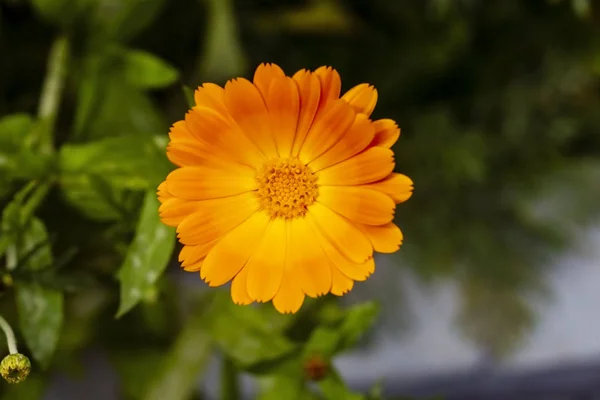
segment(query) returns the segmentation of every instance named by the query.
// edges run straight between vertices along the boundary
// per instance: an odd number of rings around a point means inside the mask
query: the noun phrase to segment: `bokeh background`
[[[600,397],[600,326],[598,319],[600,272],[600,31],[600,3],[589,0],[0,0],[0,272],[2,276],[0,311],[16,330],[21,351],[34,360],[32,376],[16,387],[0,382],[0,399],[44,400],[325,399],[443,398],[452,399],[590,399]],[[377,257],[377,273],[341,300],[328,297],[307,303],[297,316],[279,316],[270,305],[256,308],[231,306],[227,291],[207,290],[197,276],[179,270],[173,231],[159,224],[155,189],[171,168],[164,153],[169,126],[187,112],[190,90],[205,81],[222,83],[236,76],[249,77],[260,62],[275,62],[288,73],[329,64],[341,73],[344,90],[367,81],[380,91],[375,118],[394,118],[403,130],[396,148],[397,169],[415,180],[415,196],[397,208],[396,218],[406,237],[399,253]]]

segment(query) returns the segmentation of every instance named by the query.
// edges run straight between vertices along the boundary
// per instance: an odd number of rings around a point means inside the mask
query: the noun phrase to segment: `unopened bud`
[[[3,359],[0,364],[0,373],[7,382],[12,384],[19,383],[26,379],[30,372],[31,368],[30,360],[24,355],[19,353],[10,354]]]

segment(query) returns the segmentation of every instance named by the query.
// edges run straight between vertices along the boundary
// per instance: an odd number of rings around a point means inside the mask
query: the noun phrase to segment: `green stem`
[[[6,337],[7,342],[10,355],[11,354],[17,354],[18,352],[16,343],[16,339],[13,331],[10,325],[0,314],[0,328],[3,330]]]
[[[220,396],[221,400],[238,400],[240,397],[240,391],[237,370],[231,359],[224,355],[221,371],[221,389]]]
[[[38,116],[44,128],[40,134],[40,148],[45,153],[52,153],[54,148],[53,140],[54,130],[61,98],[64,89],[67,72],[67,67],[69,60],[69,43],[67,38],[63,36],[59,36],[55,41],[50,51],[48,62],[47,71],[41,95],[38,112]]]

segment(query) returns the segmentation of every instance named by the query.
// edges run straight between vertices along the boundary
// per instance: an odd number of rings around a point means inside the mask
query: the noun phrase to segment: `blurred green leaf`
[[[340,341],[337,353],[348,349],[355,345],[358,340],[364,335],[366,331],[370,329],[376,320],[380,309],[379,305],[375,302],[367,302],[356,305],[348,310],[343,321],[339,327],[338,332],[340,336]]]
[[[206,314],[207,308],[213,308],[212,294],[202,300],[196,307],[193,315],[189,319],[162,363],[158,374],[151,379],[147,392],[143,400],[187,400],[197,385],[197,380],[210,358],[212,340],[206,329]]]
[[[9,384],[4,381],[0,381],[0,400],[41,400],[45,393],[45,387],[46,379],[40,374],[32,371],[24,384]]]
[[[123,394],[132,399],[142,399],[148,390],[148,383],[153,381],[158,372],[161,368],[165,359],[165,351],[154,348],[146,348],[134,351],[128,350],[124,350],[114,351],[111,355],[112,362],[116,369],[120,379]]]
[[[342,335],[337,328],[331,327],[321,326],[314,329],[305,346],[304,349],[305,358],[309,358],[315,355],[317,355],[327,360],[333,356],[337,350],[342,340]]]
[[[272,330],[269,325],[269,321],[262,314],[259,308],[239,306],[232,303],[228,293],[220,293],[214,300],[216,307],[212,308],[209,328],[211,336],[225,354],[229,357],[242,369],[247,369],[258,366],[259,364],[278,360],[290,354],[296,349],[295,345],[279,333]]]
[[[220,389],[220,400],[240,400],[241,396],[239,378],[237,369],[234,363],[227,357],[223,357],[222,362],[221,370]]]
[[[127,49],[124,53],[124,73],[126,81],[137,88],[146,89],[151,89],[164,87],[173,84],[178,78],[179,74],[177,70],[166,62],[150,53],[144,51]]]
[[[31,0],[35,10],[42,18],[51,23],[62,26],[70,25],[78,19],[85,15],[85,11],[89,10],[91,5],[97,0],[79,0],[75,1],[69,0]]]
[[[16,288],[16,301],[19,318],[19,324],[26,343],[34,358],[44,368],[48,367],[57,345],[63,321],[63,304],[64,298],[61,292],[51,289],[47,289],[35,283],[31,283],[19,282]]]
[[[301,371],[297,371],[300,373],[295,376],[291,376],[279,374],[278,375],[261,378],[260,383],[261,390],[256,400],[279,400],[283,399],[290,400],[305,400],[315,398],[315,396],[306,388],[302,378]]]
[[[383,394],[383,390],[384,386],[383,383],[383,379],[380,379],[370,388],[367,394],[367,400],[384,400]]]
[[[182,91],[185,97],[187,103],[190,108],[191,108],[196,105],[195,104],[194,94],[194,90],[188,86],[184,85],[182,85]]]
[[[0,148],[3,153],[13,149],[17,149],[27,144],[26,143],[27,135],[30,131],[34,122],[30,115],[21,113],[4,116],[0,120]],[[0,167],[2,164],[2,158],[0,158]]]
[[[129,311],[153,289],[158,279],[162,274],[170,259],[175,243],[175,230],[161,223],[158,213],[159,203],[155,191],[147,191],[136,230],[135,238],[131,244],[125,259],[118,273],[118,278],[121,283],[120,305],[116,317],[120,317]]]
[[[341,399],[348,400],[364,400],[366,396],[352,392],[346,385],[335,369],[332,366],[325,378],[319,381],[318,385],[322,392],[325,400],[337,400]]]

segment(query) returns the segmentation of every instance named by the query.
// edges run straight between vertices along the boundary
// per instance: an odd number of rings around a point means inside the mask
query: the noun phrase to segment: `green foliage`
[[[334,298],[310,299],[297,315],[279,315],[268,305],[241,307],[232,304],[227,290],[213,290],[196,302],[195,290],[181,282],[175,254],[175,231],[159,222],[156,188],[172,168],[165,155],[168,127],[194,105],[194,87],[205,81],[220,83],[237,76],[251,77],[252,68],[260,62],[276,62],[288,72],[330,64],[340,71],[345,89],[362,82],[374,83],[380,95],[374,118],[395,118],[404,132],[395,150],[398,169],[415,180],[415,197],[397,209],[405,240],[397,262],[426,280],[460,277],[461,308],[456,318],[457,328],[477,346],[498,357],[511,355],[536,321],[526,299],[531,292],[544,290],[544,274],[555,252],[573,245],[574,229],[598,220],[600,97],[595,89],[600,79],[600,27],[597,7],[589,0],[522,2],[517,0],[341,1],[259,1],[210,0],[187,2],[156,0],[24,0],[0,2],[1,51],[0,114],[0,276],[6,288],[0,298],[0,310],[15,327],[22,351],[34,360],[33,372],[24,385],[0,388],[0,399],[41,399],[51,376],[57,372],[81,373],[80,355],[90,347],[106,351],[118,376],[121,397],[127,400],[190,399],[198,392],[197,381],[214,353],[223,359],[221,399],[238,399],[240,374],[249,374],[259,382],[258,400],[383,399],[381,382],[365,394],[351,392],[332,363],[335,357],[356,347],[378,318],[380,305],[370,302],[343,309]],[[309,372],[311,365],[324,368],[319,380]]]

